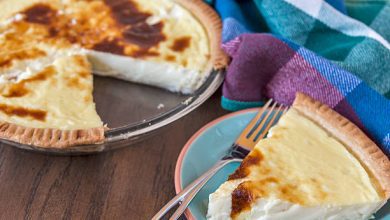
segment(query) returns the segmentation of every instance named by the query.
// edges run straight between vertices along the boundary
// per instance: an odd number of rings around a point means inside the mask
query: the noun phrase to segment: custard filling
[[[112,0],[90,1],[72,0],[28,1],[16,0],[11,2],[7,1],[0,2],[0,7],[4,8],[4,13],[0,17],[3,21],[3,28],[0,27],[0,35],[4,32],[13,32],[27,41],[43,42],[52,44],[58,47],[68,47],[77,45],[81,48],[158,62],[166,62],[178,66],[202,72],[206,69],[210,55],[209,41],[207,33],[204,27],[188,10],[171,0],[152,1],[146,0]],[[16,39],[8,39],[12,41]]]
[[[250,210],[256,200],[277,198],[289,203],[312,207],[321,205],[340,206],[378,202],[382,200],[382,196],[377,190],[369,175],[359,161],[347,150],[345,146],[312,121],[303,116],[294,109],[290,109],[270,131],[268,137],[259,141],[254,150],[250,153],[236,172],[231,175],[229,181],[240,181],[239,185],[234,190],[232,194],[232,204],[231,217],[235,218]]]
[[[23,78],[20,78],[7,83],[0,83],[0,116],[2,120],[27,127],[42,128],[54,128],[66,130],[94,128],[104,126],[96,112],[92,96],[93,82],[90,66],[85,56],[81,55],[72,55],[58,58],[52,64],[42,68],[42,70],[21,75],[27,75]]]

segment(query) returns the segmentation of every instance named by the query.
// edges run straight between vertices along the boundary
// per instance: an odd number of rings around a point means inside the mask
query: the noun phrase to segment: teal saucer
[[[219,118],[211,122],[206,125],[193,135],[183,148],[177,161],[175,173],[175,184],[176,192],[180,191],[186,186],[214,165],[225,153],[240,133],[254,116],[258,109],[249,109],[229,114]],[[239,165],[239,163],[228,165],[216,174],[203,188],[194,199],[191,203],[185,214],[188,219],[206,220],[209,194],[213,193],[221,184],[227,180],[228,175],[232,173]],[[375,219],[390,220],[390,203],[388,202],[376,215]]]

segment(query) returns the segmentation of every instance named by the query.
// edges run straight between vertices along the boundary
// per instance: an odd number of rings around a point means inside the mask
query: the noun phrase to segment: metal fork
[[[270,128],[281,115],[285,113],[288,110],[282,104],[277,107],[277,103],[270,99],[259,111],[228,150],[227,154],[209,170],[194,181],[183,190],[180,192],[159,211],[151,220],[158,220],[165,216],[167,212],[171,210],[175,206],[180,203],[180,205],[174,213],[169,219],[174,220],[178,219],[184,212],[192,200],[200,190],[208,181],[215,174],[226,165],[235,162],[241,162],[246,155],[253,149],[257,142],[259,140],[265,137]]]

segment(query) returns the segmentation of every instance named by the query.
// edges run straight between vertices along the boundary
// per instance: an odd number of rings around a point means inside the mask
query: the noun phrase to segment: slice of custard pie
[[[208,218],[214,220],[221,219],[317,219],[348,220],[370,219],[375,212],[386,203],[390,195],[390,161],[379,148],[355,125],[328,107],[299,92],[292,107],[282,116],[277,124],[269,132],[267,138],[260,140],[256,146],[244,160],[238,169],[209,197]]]
[[[81,144],[99,143],[104,140],[104,126],[95,109],[92,94],[93,89],[92,72],[99,75],[115,77],[126,80],[164,88],[175,92],[192,93],[203,83],[211,69],[223,68],[227,63],[227,58],[220,48],[221,23],[217,14],[206,4],[199,0],[97,0],[91,1],[77,0],[0,0],[0,137],[21,143],[45,147],[53,147],[58,148]]]

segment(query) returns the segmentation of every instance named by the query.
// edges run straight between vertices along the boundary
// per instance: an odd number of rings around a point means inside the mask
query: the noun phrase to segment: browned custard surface
[[[209,57],[208,39],[204,29],[188,11],[171,1],[111,0],[91,1],[75,0],[67,1],[51,0],[49,1],[33,1],[18,11],[9,14],[10,17],[17,17],[12,24],[2,28],[1,32],[8,32],[7,45],[26,40],[40,42],[46,42],[61,47],[67,47],[71,45],[78,45],[87,49],[150,60],[170,62],[186,67],[198,69],[204,67]],[[9,63],[10,57],[6,58],[0,58],[0,66]],[[23,54],[20,58],[33,58],[40,54]],[[8,48],[11,50],[16,48]]]

